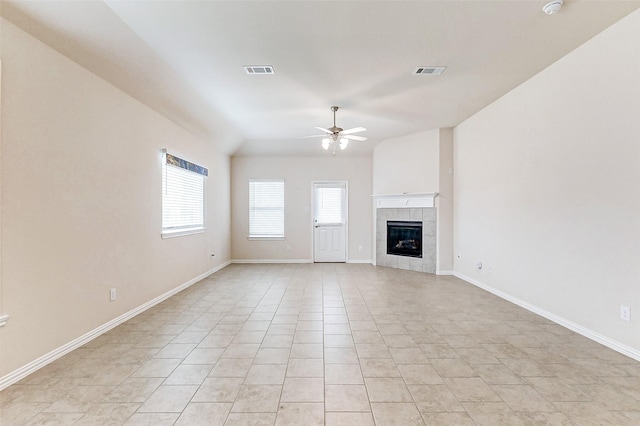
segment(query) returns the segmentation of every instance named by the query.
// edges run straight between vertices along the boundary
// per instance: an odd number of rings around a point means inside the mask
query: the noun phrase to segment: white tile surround
[[[436,273],[436,207],[429,208],[385,208],[377,209],[376,238],[376,264],[379,266],[385,266],[394,268],[421,272]],[[387,254],[387,245],[386,224],[388,220],[397,221],[422,221],[422,258],[393,255]]]
[[[376,265],[419,272],[436,273],[437,246],[437,212],[435,206],[435,198],[438,193],[421,193],[419,194],[405,194],[373,196],[375,209],[376,239]],[[422,221],[423,252],[422,258],[392,255],[387,254],[386,224],[387,220],[398,221]]]

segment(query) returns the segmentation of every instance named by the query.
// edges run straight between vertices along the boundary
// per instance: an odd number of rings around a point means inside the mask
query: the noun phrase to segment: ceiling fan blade
[[[366,131],[366,128],[362,127],[355,127],[357,128],[348,129],[341,132],[341,134],[346,135],[359,132]]]
[[[351,140],[362,141],[366,141],[367,139],[367,137],[351,135],[345,135],[344,138]]]
[[[308,136],[304,136],[300,138],[324,138],[328,136],[326,135],[310,135]]]
[[[315,128],[324,132],[327,134],[331,134],[333,133],[329,130],[325,128],[319,127],[315,127]]]

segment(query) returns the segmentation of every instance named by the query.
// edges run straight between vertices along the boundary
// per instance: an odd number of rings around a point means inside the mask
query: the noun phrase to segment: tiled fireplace
[[[421,272],[436,273],[436,226],[437,214],[433,199],[438,194],[433,194],[430,199],[413,199],[404,195],[397,198],[387,196],[376,200],[376,265]]]

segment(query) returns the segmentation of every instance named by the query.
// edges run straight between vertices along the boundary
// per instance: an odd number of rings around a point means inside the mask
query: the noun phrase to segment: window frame
[[[248,192],[248,233],[247,240],[285,240],[285,179],[249,179]],[[254,205],[252,194],[253,194],[252,183],[280,183],[282,192],[281,195],[282,203],[279,209],[281,212],[281,234],[257,233],[252,233],[252,218],[256,209]]]
[[[346,185],[342,182],[315,182],[313,188],[314,224],[322,226],[345,226],[346,224],[347,209],[346,202]],[[327,200],[328,202],[338,200],[340,209],[331,213],[338,212],[339,220],[330,221],[320,216],[318,212],[318,208],[324,201],[323,190],[329,190],[325,195],[330,195]],[[334,197],[335,193],[337,193],[337,197]]]
[[[203,233],[206,231],[205,220],[206,222],[206,178],[208,175],[208,169],[168,153],[166,149],[161,150],[161,176],[162,180],[161,189],[161,237],[164,239],[196,234]],[[200,176],[202,181],[201,189],[202,191],[202,196],[196,200],[196,203],[201,203],[202,210],[201,215],[201,222],[178,226],[165,226],[166,201],[167,180],[170,176],[167,172],[171,167],[174,172],[194,174]],[[191,177],[191,175],[184,175]]]

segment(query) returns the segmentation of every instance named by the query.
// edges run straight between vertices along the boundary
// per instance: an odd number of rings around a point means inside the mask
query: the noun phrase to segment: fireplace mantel
[[[439,193],[432,192],[430,193],[405,193],[395,194],[373,195],[371,196],[375,203],[375,208],[424,208],[435,207],[435,198]]]

